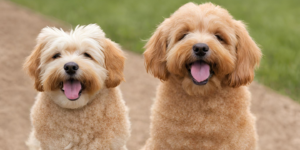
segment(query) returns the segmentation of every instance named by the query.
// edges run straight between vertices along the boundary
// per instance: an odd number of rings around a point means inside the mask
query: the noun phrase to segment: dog
[[[149,150],[253,150],[257,149],[257,143],[258,137],[256,131],[255,118],[250,111],[251,95],[247,87],[252,81],[254,77],[254,70],[259,64],[262,55],[260,49],[250,36],[243,22],[236,20],[224,9],[211,3],[206,3],[199,5],[192,3],[187,3],[181,7],[159,25],[154,33],[145,46],[144,58],[146,70],[162,81],[159,86],[157,91],[156,98],[152,107],[150,136],[142,150]]]
[[[31,115],[32,131],[26,143],[31,150],[94,150],[98,149],[113,150],[127,150],[125,145],[130,135],[130,124],[128,115],[128,111],[118,86],[124,79],[123,72],[125,58],[123,52],[117,44],[105,37],[105,34],[96,23],[85,26],[79,26],[69,32],[65,32],[61,29],[47,27],[43,28],[37,39],[37,45],[29,57],[25,61],[24,68],[30,76],[34,78],[35,84],[35,89],[39,92],[35,102],[31,110]]]

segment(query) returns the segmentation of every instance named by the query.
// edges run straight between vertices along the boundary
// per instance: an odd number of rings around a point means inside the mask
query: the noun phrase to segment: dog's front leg
[[[35,134],[35,133],[33,130],[30,134],[29,138],[26,142],[26,144],[29,148],[29,150],[42,150],[40,144],[40,142],[36,139]]]

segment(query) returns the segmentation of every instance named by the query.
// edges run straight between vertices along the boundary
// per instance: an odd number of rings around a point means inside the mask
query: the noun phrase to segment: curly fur
[[[126,149],[125,145],[130,135],[130,125],[128,115],[128,110],[125,104],[118,86],[123,79],[123,71],[125,58],[123,53],[118,45],[105,37],[104,32],[95,24],[84,26],[77,26],[75,30],[68,32],[54,28],[47,27],[42,30],[37,39],[37,45],[35,49],[32,53],[26,60],[24,67],[28,74],[35,79],[35,87],[39,92],[34,105],[31,110],[32,131],[27,142],[27,144],[31,150],[56,150],[64,149],[81,150],[108,149],[115,150]],[[79,68],[73,78],[81,82],[84,87],[80,97],[75,101],[71,101],[65,96],[61,90],[62,82],[71,77],[65,73],[64,64],[69,62],[74,62],[78,64]],[[52,57],[59,52],[59,58]],[[88,53],[91,57],[87,57],[84,53]]]
[[[177,150],[181,149],[190,150],[200,149],[207,150],[255,150],[257,147],[257,137],[255,123],[255,118],[250,111],[250,103],[251,95],[246,86],[251,83],[254,77],[254,69],[259,64],[261,56],[261,51],[249,35],[243,23],[234,19],[225,9],[210,3],[199,5],[192,3],[188,3],[179,8],[171,17],[164,20],[158,27],[145,46],[146,50],[144,53],[146,69],[162,81],[158,88],[156,98],[152,110],[151,120],[150,137],[143,149],[146,150],[155,150],[168,149]],[[206,43],[209,47],[209,53],[202,59],[206,62],[209,63],[214,74],[205,85],[195,85],[188,70],[187,65],[198,60],[193,53],[192,46],[198,43]],[[222,37],[223,40],[219,40],[217,35]]]

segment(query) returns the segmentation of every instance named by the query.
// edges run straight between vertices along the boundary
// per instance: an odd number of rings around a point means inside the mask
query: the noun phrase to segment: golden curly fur
[[[34,105],[31,110],[32,131],[28,140],[27,144],[31,150],[60,150],[64,149],[81,150],[109,149],[114,150],[127,150],[125,145],[130,134],[130,126],[127,107],[126,107],[118,86],[123,79],[123,71],[125,58],[123,52],[117,44],[106,38],[104,32],[95,24],[85,26],[77,26],[75,30],[68,32],[54,28],[47,27],[42,30],[37,39],[37,45],[35,49],[26,60],[24,67],[28,74],[35,79],[35,88],[39,91]],[[64,93],[65,87],[63,84],[67,83],[67,80],[77,80],[82,86],[79,96],[76,100],[70,100]],[[79,68],[74,75],[68,74],[64,68],[64,65],[69,62],[74,62],[78,64]]]
[[[181,7],[173,14],[162,22],[158,27],[145,46],[144,57],[147,71],[152,73],[156,77],[162,80],[158,88],[156,98],[152,110],[150,136],[143,149],[146,150],[193,150],[197,149],[206,150],[252,150],[257,149],[257,136],[255,124],[255,118],[250,111],[250,103],[251,95],[246,86],[251,83],[254,77],[254,68],[259,64],[262,53],[259,48],[249,35],[243,23],[234,19],[225,9],[210,3],[199,5],[192,3],[187,3]],[[207,82],[196,83],[190,70],[190,66],[200,61],[208,65],[210,69],[210,75],[207,79]],[[193,46],[198,43],[204,43],[209,47],[209,51],[202,57],[194,55]]]

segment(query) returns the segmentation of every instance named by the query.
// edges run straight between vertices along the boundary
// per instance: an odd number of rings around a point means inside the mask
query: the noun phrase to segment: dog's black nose
[[[66,72],[67,73],[70,75],[72,75],[76,73],[76,72],[79,68],[78,64],[77,64],[74,62],[69,62],[64,65],[64,69]]]
[[[198,43],[194,45],[193,46],[193,50],[195,55],[200,56],[205,56],[206,54],[209,50],[209,48],[207,44],[203,43]]]

